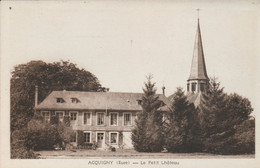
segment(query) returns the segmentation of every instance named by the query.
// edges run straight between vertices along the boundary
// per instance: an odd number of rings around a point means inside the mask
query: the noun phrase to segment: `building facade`
[[[138,112],[142,110],[141,104],[143,93],[131,93],[109,92],[90,92],[68,91],[53,91],[48,97],[35,108],[37,113],[43,116],[43,119],[48,122],[50,121],[51,117],[56,115],[61,122],[63,122],[65,116],[68,116],[70,120],[70,125],[75,132],[75,138],[73,138],[71,143],[75,146],[78,146],[78,133],[79,131],[83,132],[84,143],[95,143],[98,148],[105,148],[109,146],[117,148],[133,148],[131,138],[131,131],[135,125],[135,121]],[[158,98],[165,104],[157,112],[166,112],[171,102],[161,93]]]
[[[119,148],[133,148],[131,137],[131,131],[134,127],[137,115],[142,109],[141,104],[143,93],[132,93],[110,92],[91,92],[69,91],[53,91],[45,100],[35,107],[36,113],[42,115],[45,121],[49,121],[51,117],[56,115],[62,123],[66,115],[70,120],[70,125],[76,134],[72,141],[73,146],[78,146],[78,131],[83,132],[83,138],[85,143],[96,143],[98,148],[105,148],[108,146]],[[206,93],[209,86],[209,79],[207,75],[200,28],[199,19],[198,24],[191,67],[190,75],[187,81],[187,93],[188,101],[197,107],[200,103],[202,93]],[[159,99],[165,104],[157,112],[167,112],[171,106],[172,95],[167,98],[164,94],[160,94]],[[165,88],[163,86],[163,93]],[[36,93],[36,98],[38,97]]]

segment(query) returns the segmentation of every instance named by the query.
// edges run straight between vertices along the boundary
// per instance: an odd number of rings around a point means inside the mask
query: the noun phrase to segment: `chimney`
[[[35,107],[37,107],[38,103],[38,85],[36,85],[35,88]]]
[[[162,89],[163,95],[165,95],[165,86],[163,86]]]

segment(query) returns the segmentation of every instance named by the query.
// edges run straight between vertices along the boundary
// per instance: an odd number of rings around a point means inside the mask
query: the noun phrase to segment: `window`
[[[137,100],[138,105],[141,105],[142,104],[142,100],[140,99]]]
[[[118,113],[110,113],[110,125],[115,126],[118,124]]]
[[[91,113],[89,112],[84,112],[83,119],[83,124],[86,125],[91,125]]]
[[[131,125],[131,117],[132,117],[131,113],[125,113],[124,116],[124,125],[127,126]]]
[[[97,125],[104,125],[104,113],[97,113]]]
[[[192,91],[193,93],[196,89],[196,83],[192,83]]]
[[[79,103],[80,102],[79,99],[75,98],[71,98],[71,102],[74,103]]]
[[[62,111],[57,111],[55,112],[57,117],[58,117],[59,121],[62,122],[63,120],[64,112]]]
[[[205,89],[205,84],[204,83],[200,83],[200,90],[202,93]]]
[[[77,112],[71,112],[70,115],[70,119],[73,121],[77,120]]]
[[[65,102],[63,98],[57,98],[56,101],[58,103],[64,103]]]
[[[191,85],[187,84],[187,90],[189,93],[189,86]]]
[[[90,143],[91,141],[91,133],[89,132],[84,132],[84,142]]]
[[[48,111],[43,111],[42,114],[44,122],[45,121],[50,121],[50,112]]]
[[[76,132],[73,132],[73,133],[70,138],[70,142],[76,142],[76,136],[77,136]]]
[[[110,133],[110,143],[113,144],[117,144],[118,140],[118,133]]]

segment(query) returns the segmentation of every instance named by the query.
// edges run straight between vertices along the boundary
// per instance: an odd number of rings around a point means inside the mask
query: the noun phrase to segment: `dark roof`
[[[195,107],[199,106],[199,105],[201,101],[201,96],[202,96],[200,92],[198,93],[191,93],[187,95],[187,100],[191,103],[193,103]]]
[[[188,94],[187,95],[187,99],[189,103],[193,103],[196,108],[200,103],[201,99],[201,93],[190,93]],[[174,94],[170,95],[168,98],[171,102],[175,101],[173,100]]]
[[[38,109],[53,110],[107,110],[105,109],[112,110],[141,111],[142,109],[141,105],[138,104],[138,100],[142,100],[143,93],[136,93],[114,92],[93,92],[73,91],[53,91],[50,95],[45,98],[44,101],[39,104],[35,109],[40,110]],[[168,107],[170,107],[170,102],[163,94],[158,94],[160,100],[162,100],[166,105],[162,107],[158,111],[168,111]],[[71,98],[76,98],[80,101],[76,103],[72,103]],[[57,98],[62,98],[65,102],[61,103],[57,103]]]
[[[190,75],[188,80],[199,79],[208,79],[205,62],[203,49],[201,35],[199,21],[198,19],[198,26],[195,41],[193,55],[191,67],[191,70]]]

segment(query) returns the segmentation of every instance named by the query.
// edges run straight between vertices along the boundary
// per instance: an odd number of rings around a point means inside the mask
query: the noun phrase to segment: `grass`
[[[134,150],[122,150],[118,149],[116,152],[112,152],[107,150],[79,150],[69,151],[71,150],[65,151],[39,151],[36,153],[40,154],[40,158],[47,159],[69,158],[73,159],[80,158],[114,158],[119,159],[117,158],[133,159],[138,158],[138,159],[142,158],[146,159],[144,158],[151,159],[149,158],[158,159],[170,159],[174,158],[179,159],[216,159],[231,158],[235,159],[236,158],[255,158],[255,154],[235,155],[220,155],[205,153],[161,153],[163,152],[157,153],[151,153],[137,152]]]

